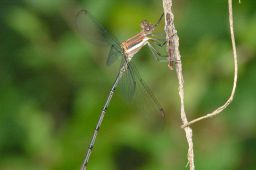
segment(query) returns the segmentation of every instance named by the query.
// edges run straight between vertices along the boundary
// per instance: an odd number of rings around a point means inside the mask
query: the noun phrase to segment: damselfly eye
[[[148,21],[147,20],[143,20],[141,23],[141,27],[144,28],[148,27],[149,25]]]

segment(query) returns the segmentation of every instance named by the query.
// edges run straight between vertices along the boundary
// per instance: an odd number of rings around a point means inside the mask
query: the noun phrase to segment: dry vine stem
[[[221,113],[232,101],[235,94],[236,87],[237,83],[238,71],[237,54],[235,40],[234,30],[233,25],[233,19],[232,4],[232,0],[228,0],[229,18],[230,31],[232,47],[233,54],[234,66],[234,72],[233,87],[230,96],[224,104],[213,111],[209,113],[204,116],[197,118],[187,123],[184,123],[182,126],[182,128],[184,128],[194,123],[202,120],[208,118],[215,116]]]
[[[168,54],[170,61],[169,66],[171,70],[175,61],[175,66],[179,84],[179,89],[178,87],[179,93],[181,106],[180,111],[181,109],[181,117],[183,125],[188,123],[185,111],[184,104],[184,90],[183,85],[184,83],[182,71],[182,67],[181,58],[179,50],[179,38],[177,34],[177,32],[174,25],[174,16],[172,12],[172,0],[163,0],[163,5],[165,17],[165,29],[167,42],[167,48]],[[191,170],[195,170],[194,161],[193,143],[192,136],[192,130],[190,127],[186,127],[184,128],[189,148],[188,149],[188,161],[190,169]]]

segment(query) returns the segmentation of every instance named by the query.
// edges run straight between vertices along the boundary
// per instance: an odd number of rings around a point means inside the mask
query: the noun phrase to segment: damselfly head
[[[143,20],[141,23],[141,27],[144,33],[147,34],[151,34],[154,29],[154,25],[149,23],[147,20]]]

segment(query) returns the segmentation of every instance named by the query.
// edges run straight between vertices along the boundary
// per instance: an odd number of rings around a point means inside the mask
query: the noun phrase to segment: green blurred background
[[[83,40],[74,27],[76,13],[80,9],[86,8],[114,34],[121,40],[125,40],[139,31],[139,24],[142,19],[156,21],[162,12],[162,2],[157,0],[88,0],[80,1],[58,0],[1,0],[0,7],[0,170],[68,170],[79,169],[85,152],[107,95],[117,72],[117,67],[105,67],[106,50],[100,47],[96,47]],[[184,132],[180,127],[179,100],[177,89],[177,80],[175,72],[170,72],[166,63],[158,63],[154,61],[149,50],[145,47],[135,59],[142,75],[166,110],[165,125],[160,130],[147,126],[147,122],[140,108],[127,102],[119,92],[114,96],[97,140],[89,165],[89,170],[154,170],[187,169],[187,145]],[[193,133],[196,170],[256,169],[256,117],[256,58],[256,1],[242,1],[242,5],[234,1],[234,16],[236,39],[239,57],[239,80],[235,97],[233,103],[219,116],[193,125]],[[202,0],[186,1],[180,0],[174,2],[175,22],[180,38],[180,48],[183,59],[183,67],[185,83],[185,91],[186,109],[189,119],[198,117],[222,104],[229,95],[232,87],[233,71],[233,64],[228,22],[227,0],[206,1]],[[135,100],[138,105],[144,105],[144,100]]]

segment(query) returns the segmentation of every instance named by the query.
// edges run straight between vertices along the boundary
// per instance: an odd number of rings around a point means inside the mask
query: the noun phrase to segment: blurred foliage
[[[109,0],[86,0],[82,1],[60,0],[55,1],[51,0],[1,0],[0,5],[0,156],[0,170],[14,170],[79,169],[101,109],[117,72],[117,67],[105,67],[106,49],[102,47],[96,47],[82,39],[74,27],[76,13],[81,9],[86,8],[115,35],[121,40],[125,40],[139,31],[139,24],[142,19],[156,21],[162,12],[162,2],[155,0],[131,0],[127,1]],[[115,94],[96,142],[96,146],[89,163],[89,170],[152,170],[185,169],[187,147],[183,130],[179,128],[181,124],[179,113],[179,100],[177,92],[177,81],[174,72],[169,71],[166,63],[157,63],[152,59],[150,51],[146,47],[135,58],[142,76],[148,83],[167,112],[164,127],[159,130],[147,125],[147,120],[138,106],[145,104],[141,97],[135,100],[136,105],[127,102],[119,92]],[[256,75],[256,22],[255,1],[242,1],[242,5],[234,2],[235,29],[239,58],[239,81],[236,94],[233,103],[218,117],[193,125],[194,132],[195,160],[196,169],[208,170],[241,169],[256,169],[256,119],[254,115],[256,111]],[[180,39],[180,46],[183,59],[183,67],[185,79],[186,109],[190,119],[195,118],[213,109],[224,102],[231,90],[233,74],[233,65],[228,23],[227,2],[219,0],[215,1],[205,1],[201,0],[189,1],[180,0],[174,2],[175,21]]]

